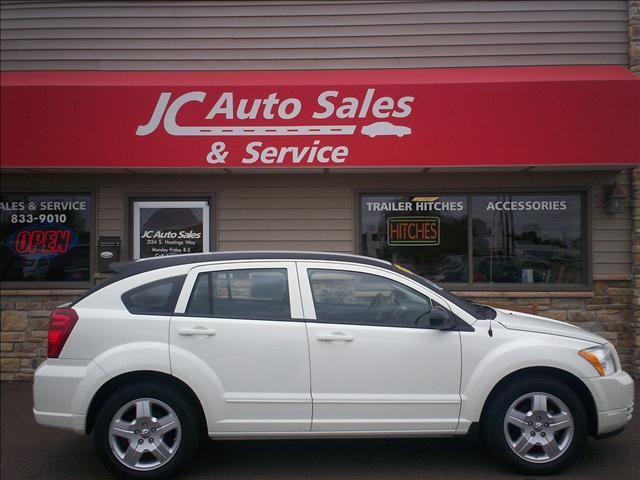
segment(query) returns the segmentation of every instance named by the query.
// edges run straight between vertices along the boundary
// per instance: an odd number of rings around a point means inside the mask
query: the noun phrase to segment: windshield
[[[494,309],[488,306],[476,303],[452,293],[442,286],[434,282],[416,274],[403,267],[397,265],[393,265],[394,269],[423,285],[457,306],[477,319],[494,319],[498,313]]]

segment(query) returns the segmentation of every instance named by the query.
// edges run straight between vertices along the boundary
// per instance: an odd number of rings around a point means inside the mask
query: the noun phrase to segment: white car
[[[392,136],[402,137],[406,135],[410,135],[412,132],[411,128],[403,126],[395,125],[389,122],[383,121],[385,122],[378,122],[368,125],[362,127],[362,134],[368,136],[372,138],[378,136]]]
[[[214,439],[398,436],[444,437],[480,434],[496,455],[521,473],[546,474],[562,471],[578,457],[587,436],[604,437],[620,432],[633,415],[634,383],[622,369],[615,348],[602,337],[562,322],[474,304],[425,279],[382,260],[352,255],[294,252],[233,252],[175,256],[137,261],[72,304],[58,308],[51,314],[48,359],[35,373],[34,414],[39,423],[93,435],[97,453],[110,471],[123,478],[168,478],[187,462],[204,434]]]

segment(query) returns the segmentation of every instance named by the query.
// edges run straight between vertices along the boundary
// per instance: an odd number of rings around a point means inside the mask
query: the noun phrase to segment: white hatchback
[[[632,417],[634,381],[622,370],[615,348],[602,337],[565,323],[472,303],[409,271],[380,260],[352,255],[293,252],[234,252],[166,257],[135,262],[73,303],[56,309],[51,315],[48,360],[35,372],[34,411],[37,422],[93,435],[97,453],[110,471],[123,478],[168,478],[189,460],[202,436],[218,439],[247,438],[279,438],[482,435],[496,455],[521,473],[546,474],[562,471],[576,459],[588,435],[603,437],[619,432]]]

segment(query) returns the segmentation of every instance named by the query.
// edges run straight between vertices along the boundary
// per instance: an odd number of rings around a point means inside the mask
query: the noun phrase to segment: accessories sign
[[[397,70],[245,72],[1,72],[2,86],[1,120],[2,168],[262,168],[320,168],[610,164],[631,164],[637,162],[639,146],[639,80],[623,67],[605,66]]]

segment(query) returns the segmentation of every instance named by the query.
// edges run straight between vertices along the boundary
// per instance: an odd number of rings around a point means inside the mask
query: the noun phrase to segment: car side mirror
[[[432,309],[430,313],[429,320],[429,327],[433,329],[440,330],[450,330],[456,327],[457,324],[455,319],[451,312],[443,307],[436,304]]]

